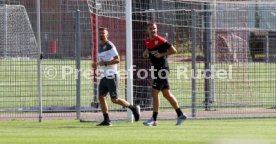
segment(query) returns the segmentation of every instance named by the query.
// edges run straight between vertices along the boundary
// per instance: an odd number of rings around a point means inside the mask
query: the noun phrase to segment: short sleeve
[[[108,51],[110,56],[113,58],[113,57],[118,56],[119,56],[118,52],[115,45],[111,42],[109,40],[109,45],[111,49]]]
[[[111,56],[112,57],[119,56],[118,52],[116,48],[117,47],[112,47],[112,50],[111,48],[109,52]]]
[[[168,49],[173,45],[171,44],[170,43],[166,41],[165,43],[164,41],[164,48],[166,49]]]

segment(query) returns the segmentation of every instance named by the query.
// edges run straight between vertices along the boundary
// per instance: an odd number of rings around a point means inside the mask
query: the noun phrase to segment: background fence
[[[133,93],[134,103],[140,105],[142,109],[142,118],[148,118],[151,114],[151,78],[141,79],[137,77],[139,69],[148,69],[150,65],[148,60],[142,59],[143,41],[147,36],[146,31],[146,22],[151,21],[157,21],[160,35],[167,38],[177,49],[178,53],[169,58],[171,91],[177,98],[181,106],[188,115],[197,118],[262,117],[276,117],[276,67],[275,63],[276,51],[275,45],[276,15],[276,3],[267,1],[216,1],[140,0],[132,1],[133,63],[137,69],[134,73],[134,89]],[[125,0],[42,0],[41,5],[41,46],[43,54],[42,65],[43,119],[62,118],[76,118],[76,62],[76,10],[80,9],[80,18],[81,70],[80,99],[81,119],[90,120],[102,119],[102,114],[96,106],[97,85],[98,81],[95,76],[95,70],[90,69],[91,61],[96,61],[97,51],[97,28],[101,26],[108,27],[110,34],[110,39],[116,46],[121,57],[119,68],[121,72],[126,68],[126,37]],[[0,6],[1,35],[0,52],[1,61],[0,66],[1,76],[0,99],[0,119],[26,118],[37,118],[38,105],[36,56],[37,50],[34,46],[33,38],[37,30],[36,25],[36,0],[0,0],[0,4],[10,4]],[[127,119],[126,109],[113,104],[108,100],[109,107],[112,119]],[[174,111],[166,100],[161,96],[161,108],[160,119],[170,119],[175,117]],[[126,99],[126,80],[122,74],[120,79],[119,96]],[[26,25],[25,29],[7,29],[14,24]],[[15,16],[11,17],[6,16],[22,14],[22,9],[25,13],[24,22]],[[14,32],[18,35],[11,37],[6,36]],[[21,41],[25,44],[14,43],[13,41]],[[9,5],[21,5],[25,6],[11,6]],[[7,52],[12,54],[7,56]]]

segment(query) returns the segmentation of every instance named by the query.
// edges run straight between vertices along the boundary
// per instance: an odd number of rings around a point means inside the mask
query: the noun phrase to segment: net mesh
[[[1,57],[12,57],[16,58],[21,57],[31,58],[35,58],[37,55],[36,41],[33,30],[28,17],[26,10],[24,6],[11,6],[4,5],[0,6],[0,17],[1,21],[0,23],[1,33],[0,37],[1,41],[0,49]]]
[[[28,108],[32,107],[37,106],[37,78],[36,59],[38,55],[36,40],[34,34],[33,30],[28,17],[25,7],[21,5],[0,5],[0,69],[0,80],[1,78],[0,87],[0,117],[4,119],[11,114],[22,113]],[[30,112],[27,117],[32,117],[38,114]],[[16,116],[20,117],[19,115]]]

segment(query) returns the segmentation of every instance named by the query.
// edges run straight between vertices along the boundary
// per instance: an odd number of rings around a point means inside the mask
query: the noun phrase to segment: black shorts
[[[168,79],[161,79],[157,78],[159,79],[154,79],[152,84],[152,88],[157,89],[155,90],[160,90],[161,91],[165,89],[170,89],[170,88],[169,84]]]
[[[154,73],[155,78],[153,79],[152,88],[156,89],[161,91],[165,89],[170,89],[168,78],[169,74],[169,70],[167,70],[167,73],[163,72],[160,73],[160,75],[158,75],[159,70]]]
[[[98,91],[99,91],[99,96],[106,96],[109,91],[109,93],[111,98],[118,98],[117,89],[118,82],[117,77],[116,75],[112,75],[114,76],[105,77],[100,80]]]

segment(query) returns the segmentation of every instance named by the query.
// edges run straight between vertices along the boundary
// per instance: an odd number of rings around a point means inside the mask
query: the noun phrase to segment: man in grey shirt
[[[116,104],[129,108],[132,112],[134,116],[135,121],[138,121],[140,117],[140,111],[138,106],[134,106],[130,104],[126,100],[119,98],[118,99],[117,86],[118,88],[117,81],[117,77],[118,73],[117,69],[117,65],[120,61],[120,58],[115,46],[112,42],[108,40],[108,32],[107,28],[99,28],[99,40],[100,40],[98,52],[98,62],[92,64],[92,67],[96,69],[99,66],[100,75],[101,79],[100,81],[98,90],[99,94],[99,99],[104,119],[101,123],[96,126],[111,126],[111,122],[109,118],[108,112],[108,108],[106,100],[106,96],[108,92],[109,93],[111,98],[111,101]]]

